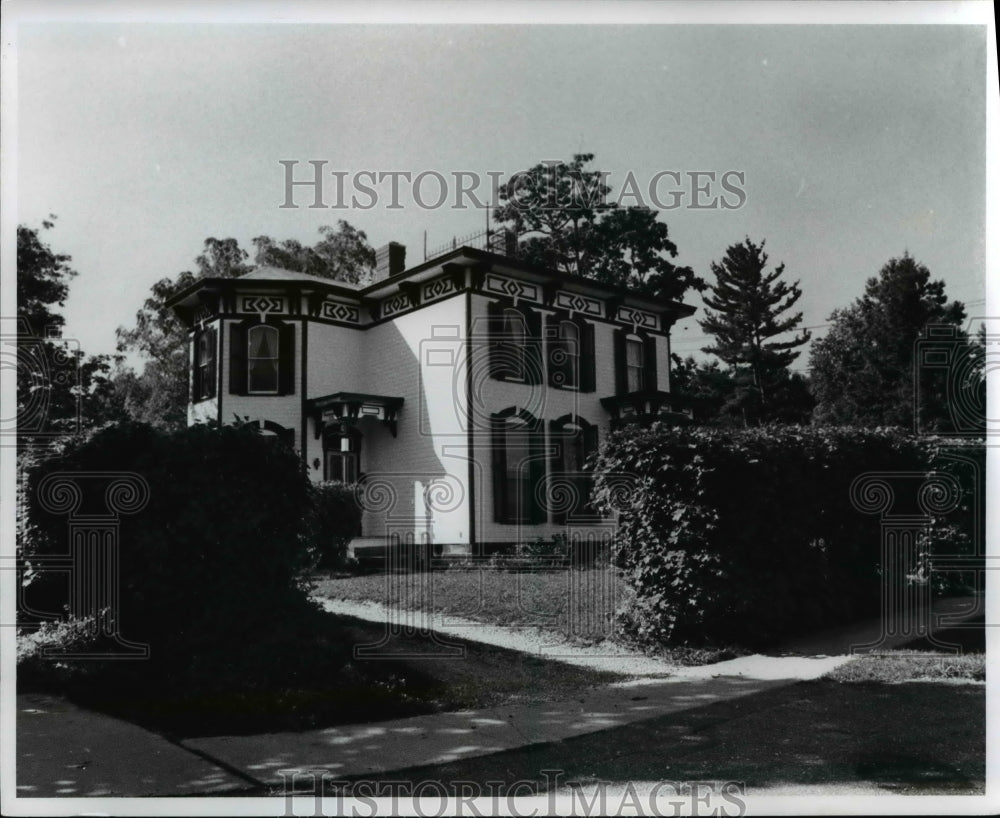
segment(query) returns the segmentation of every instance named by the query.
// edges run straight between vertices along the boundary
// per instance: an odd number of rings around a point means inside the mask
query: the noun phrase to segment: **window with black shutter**
[[[580,318],[572,318],[567,314],[555,314],[547,318],[545,335],[547,346],[548,380],[550,386],[587,392],[595,391],[594,331],[593,325]]]
[[[216,367],[217,331],[213,328],[207,328],[197,332],[194,337],[194,362],[192,382],[192,401],[196,402],[216,397]]]
[[[615,331],[614,340],[615,373],[616,381],[616,394],[620,395],[638,392],[657,391],[657,371],[655,338],[643,332],[629,332],[625,327]]]
[[[490,374],[494,379],[531,384],[542,383],[541,338],[541,318],[538,312],[527,307],[508,305],[492,301],[488,306],[490,341]]]
[[[595,514],[589,500],[594,481],[588,459],[598,450],[598,427],[580,418],[568,416],[551,422],[551,444],[554,453],[550,479],[550,506],[553,510],[553,523],[564,524],[571,518]]]
[[[538,489],[545,477],[544,442],[541,425],[526,412],[516,414],[509,410],[492,417],[492,466],[495,521],[501,523],[540,523],[545,521],[545,509],[538,496]]]
[[[265,322],[250,319],[230,325],[230,393],[241,395],[282,395],[295,394],[295,329],[293,324],[270,320]]]

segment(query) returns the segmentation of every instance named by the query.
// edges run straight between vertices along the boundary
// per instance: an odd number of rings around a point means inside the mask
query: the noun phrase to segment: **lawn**
[[[407,574],[379,574],[319,580],[316,584],[315,596],[330,599],[379,602],[390,606],[449,614],[499,626],[528,626],[558,632],[572,641],[597,643],[613,637],[614,612],[627,588],[614,569],[609,567],[522,572],[498,570],[485,566],[481,568],[440,570]]]
[[[897,683],[915,681],[952,681],[985,682],[985,633],[984,618],[968,622],[967,626],[940,631],[934,635],[937,642],[956,645],[962,653],[944,653],[932,642],[925,638],[915,640],[894,651],[884,651],[858,657],[829,674],[827,678],[837,682],[858,683]]]

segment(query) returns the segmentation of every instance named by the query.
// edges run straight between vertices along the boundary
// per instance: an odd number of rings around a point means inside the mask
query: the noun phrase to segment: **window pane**
[[[640,340],[628,338],[626,344],[627,392],[641,391],[643,387],[643,345]]]
[[[256,327],[250,330],[250,357],[255,358],[272,358],[277,356],[277,330],[272,327]]]
[[[252,327],[248,334],[249,353],[248,358],[248,392],[278,392],[278,332],[276,328],[265,326]]]
[[[278,390],[278,370],[276,364],[273,360],[252,360],[249,365],[249,392],[272,392]]]
[[[509,377],[518,380],[525,380],[525,328],[523,318],[517,310],[508,309],[504,310],[504,343],[507,348],[507,361]]]

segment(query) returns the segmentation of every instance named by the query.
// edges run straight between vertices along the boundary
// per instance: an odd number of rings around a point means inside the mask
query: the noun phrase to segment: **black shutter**
[[[656,341],[654,336],[647,335],[643,337],[643,369],[644,373],[643,380],[644,391],[656,391],[658,387],[657,384],[657,368]]]
[[[189,389],[189,403],[193,403],[199,401],[198,380],[199,363],[198,359],[199,339],[200,332],[195,331],[191,336],[190,358],[189,381],[188,385]]]
[[[587,459],[594,453],[598,451],[599,445],[599,435],[598,426],[594,425],[590,425],[583,428],[584,442],[584,452]]]
[[[530,384],[539,384],[544,383],[544,370],[542,358],[542,334],[541,317],[538,312],[529,308],[522,308],[521,312],[525,321],[527,334],[526,343],[526,382]]]
[[[500,523],[508,522],[507,515],[506,490],[506,447],[505,418],[496,415],[491,416],[492,472],[494,511],[494,521]]]
[[[530,523],[535,524],[545,523],[547,519],[547,504],[544,498],[539,497],[545,481],[547,460],[545,452],[544,422],[535,421],[529,435],[529,463],[528,476],[529,480],[527,517]]]
[[[558,315],[545,315],[544,320],[544,332],[545,354],[548,372],[548,385],[558,388],[565,384],[564,378],[561,374],[563,365],[559,362],[563,345],[559,334],[560,324],[560,319]]]
[[[295,323],[283,323],[278,325],[279,345],[278,355],[279,371],[279,377],[278,390],[280,395],[289,395],[295,393]]]
[[[240,395],[247,395],[247,340],[246,325],[242,323],[232,323],[230,327],[230,347],[229,390],[231,394]]]
[[[593,472],[591,457],[599,450],[599,434],[598,425],[585,426],[583,431],[584,441],[585,466]],[[591,502],[591,496],[594,486],[594,479],[591,475],[583,483],[581,489],[585,493],[580,511],[585,514],[596,514],[595,510]]]
[[[548,461],[548,490],[546,496],[551,506],[554,493],[556,497],[556,508],[551,510],[552,522],[563,525],[566,521],[566,511],[560,509],[559,497],[562,492],[561,481],[565,479],[562,475],[564,468],[564,449],[566,445],[565,430],[559,421],[553,420],[549,422],[549,444],[551,449]]]
[[[217,363],[218,359],[217,352],[217,347],[218,335],[217,331],[214,327],[207,330],[209,359],[208,371],[209,373],[209,382],[206,397],[211,398],[216,398]]]
[[[614,331],[614,358],[615,380],[615,393],[620,396],[626,394],[628,389],[627,372],[626,364],[627,360],[626,355],[626,338],[627,332],[625,328],[620,328]]]
[[[491,301],[488,305],[488,319],[487,323],[489,351],[489,371],[490,377],[500,380],[504,380],[507,372],[506,350],[502,335],[504,329],[502,304]]]
[[[596,374],[594,328],[593,324],[584,320],[577,321],[580,331],[580,341],[581,345],[579,363],[580,367],[579,380],[579,389],[583,392],[594,392],[596,388]]]

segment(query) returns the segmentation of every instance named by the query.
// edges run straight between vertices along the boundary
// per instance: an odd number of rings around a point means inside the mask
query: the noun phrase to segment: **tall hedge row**
[[[862,511],[851,497],[851,483],[864,472],[878,471],[898,475],[927,473],[941,461],[939,444],[890,430],[801,427],[774,427],[740,430],[656,426],[613,432],[598,455],[594,502],[603,513],[620,515],[615,555],[633,594],[620,620],[626,632],[641,640],[665,643],[739,642],[759,645],[799,631],[877,613],[880,594],[882,517]],[[969,527],[969,502],[978,487],[966,485],[965,507],[934,523],[938,538],[952,538],[954,546]],[[916,512],[916,501],[900,491],[891,513]],[[947,466],[968,482],[969,469],[960,459]],[[982,447],[966,449],[981,459]]]
[[[116,474],[137,474],[146,486],[137,492],[136,513],[118,514],[119,561],[117,626],[121,637],[151,646],[148,661],[93,660],[77,663],[81,671],[97,676],[103,684],[189,694],[228,693],[295,684],[294,676],[313,672],[318,661],[330,680],[348,659],[346,645],[315,645],[316,612],[301,578],[316,560],[310,536],[313,492],[296,453],[249,427],[199,425],[168,433],[143,424],[125,423],[65,444],[61,453],[33,466],[28,474],[27,511],[30,520],[21,547],[28,565],[45,566],[45,557],[68,553],[70,516],[108,513],[108,486]],[[56,613],[68,602],[66,576],[39,569],[25,591],[25,603],[34,609]],[[61,509],[59,492],[45,489],[47,477],[65,473],[79,489],[80,498]],[[73,488],[63,488],[62,498],[72,500]]]

